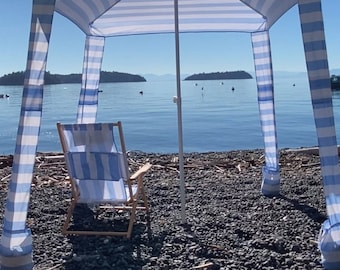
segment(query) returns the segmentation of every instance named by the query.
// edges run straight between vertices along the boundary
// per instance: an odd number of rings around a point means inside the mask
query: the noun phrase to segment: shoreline
[[[305,153],[318,154],[319,147],[317,146],[303,146],[299,147],[292,147],[278,148],[279,152],[285,152],[283,151],[292,152],[298,152]],[[200,152],[201,151],[186,152],[182,152],[185,154],[199,154],[220,153],[228,152],[243,151],[264,151],[264,148],[254,148],[250,149],[233,149],[229,150],[211,151],[206,151]],[[171,155],[178,154],[178,151],[174,152],[148,152],[140,150],[127,150],[127,152],[136,153],[150,154]],[[63,154],[61,150],[57,150],[53,151],[38,151],[36,152],[37,156],[40,155],[50,155],[55,154],[57,157],[58,155],[62,156]],[[0,154],[0,157],[11,156],[13,156],[13,153],[9,154],[10,153],[6,154]],[[338,151],[340,155],[340,145],[337,145]]]

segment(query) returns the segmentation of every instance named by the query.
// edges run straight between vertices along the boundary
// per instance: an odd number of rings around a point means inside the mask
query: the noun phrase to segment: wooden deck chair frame
[[[130,176],[129,171],[128,162],[124,138],[123,133],[122,124],[119,120],[118,122],[108,123],[118,128],[119,138],[121,150],[125,164],[127,179],[125,179],[128,190],[127,198],[130,198],[124,203],[116,206],[113,201],[111,207],[117,210],[129,211],[130,213],[128,227],[126,231],[105,231],[69,230],[70,224],[74,211],[76,205],[79,199],[79,190],[71,174],[69,178],[71,185],[72,193],[71,202],[67,212],[67,216],[62,228],[62,233],[65,235],[69,234],[82,235],[92,235],[115,236],[125,236],[130,239],[132,232],[137,210],[144,210],[149,211],[149,209],[143,181],[144,176],[151,167],[150,163],[145,164]],[[92,124],[65,124],[57,123],[57,128],[61,144],[65,159],[68,172],[71,171],[67,158],[67,154],[69,151],[67,140],[64,131],[64,127],[68,125],[76,126],[89,125]],[[133,194],[133,185],[137,186],[137,190]],[[108,205],[108,202],[104,203]]]

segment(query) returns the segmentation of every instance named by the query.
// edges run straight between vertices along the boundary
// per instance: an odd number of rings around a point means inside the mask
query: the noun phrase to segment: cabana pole
[[[31,231],[26,224],[34,167],[42,116],[44,76],[45,72],[49,44],[55,4],[55,0],[34,0],[33,2],[28,54],[22,99],[21,109],[14,156],[13,161],[11,178],[9,184],[5,213],[3,219],[3,226],[0,247],[0,270],[29,270],[33,268],[33,248]]]
[[[180,61],[180,57],[179,34],[178,10],[178,0],[174,0],[174,8],[175,30],[175,36],[176,58],[176,72],[177,94],[177,98],[176,102],[177,106],[178,128],[178,137],[179,157],[180,179],[181,204],[181,219],[182,223],[186,223],[185,202],[186,197],[185,192],[184,166],[183,149],[183,142],[182,119],[182,109],[181,88],[181,84]]]
[[[340,172],[338,151],[333,108],[331,86],[325,38],[322,13],[320,0],[299,0],[298,3],[302,34],[308,75],[316,130],[318,139],[322,178],[323,180],[323,188],[326,200],[327,218],[322,225],[318,241],[318,245],[320,250],[322,263],[326,270],[340,269]]]
[[[260,115],[261,125],[264,140],[265,160],[265,164],[262,169],[262,178],[261,193],[266,196],[277,196],[280,192],[280,177],[279,158],[277,138],[275,114],[274,93],[272,61],[269,30],[262,31],[251,33],[252,43],[258,93],[258,103]]]
[[[77,123],[93,123],[96,121],[98,105],[98,95],[100,79],[100,74],[103,55],[104,51],[105,41],[105,37],[90,36],[86,36],[83,64],[82,78],[82,82],[78,106],[77,115]]]

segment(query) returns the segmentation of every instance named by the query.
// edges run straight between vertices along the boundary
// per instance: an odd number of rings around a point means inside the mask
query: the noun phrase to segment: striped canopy
[[[29,47],[21,111],[11,178],[3,223],[3,231],[0,243],[0,270],[19,269],[29,269],[33,268],[32,253],[33,246],[30,229],[25,227],[32,178],[40,129],[43,102],[44,78],[54,12],[58,12],[76,24],[86,34],[82,82],[76,119],[77,123],[92,123],[96,121],[100,72],[106,38],[116,36],[167,33],[175,33],[177,89],[178,133],[182,222],[185,222],[184,169],[182,131],[181,91],[179,53],[179,33],[198,32],[249,32],[253,50],[258,96],[259,112],[264,141],[265,163],[263,167],[261,193],[266,196],[277,196],[280,192],[280,173],[274,102],[274,88],[269,29],[282,15],[295,5],[299,7],[300,24],[295,27],[301,27],[314,116],[319,146],[320,159],[328,219],[324,222],[320,231],[319,246],[323,263],[326,269],[340,269],[340,171],[332,101],[332,97],[321,6],[321,0],[130,0],[33,0],[33,6]]]
[[[68,0],[56,0],[55,10],[59,13],[72,21],[87,35],[102,36],[106,37],[113,36],[140,34],[165,33],[170,33],[175,31],[174,20],[174,0],[104,0],[90,1]],[[277,1],[245,0],[179,0],[178,4],[179,32],[225,31],[242,32],[252,32],[268,30],[284,13],[297,3],[297,0],[281,0]]]

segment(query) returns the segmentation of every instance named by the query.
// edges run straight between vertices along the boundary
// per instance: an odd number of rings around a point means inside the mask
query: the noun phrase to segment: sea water
[[[185,152],[201,152],[252,149],[264,148],[263,139],[260,124],[257,98],[256,79],[240,80],[181,81],[182,109],[183,145]],[[174,102],[174,96],[178,96],[175,80],[152,80],[147,82],[131,83],[106,83],[100,85],[99,102],[97,117],[97,122],[122,121],[126,145],[128,150],[138,150],[146,152],[169,153],[178,152],[178,121],[177,106]],[[307,76],[274,77],[275,105],[278,141],[279,148],[292,148],[316,146],[317,141]],[[62,151],[56,128],[56,122],[69,123],[75,123],[80,88],[80,84],[45,85],[41,128],[38,147],[38,151]],[[0,99],[0,154],[10,154],[14,152],[21,105],[22,86],[0,86],[0,94],[8,94],[9,98]],[[339,121],[340,117],[340,93],[333,93],[333,102],[337,134],[340,139]]]

